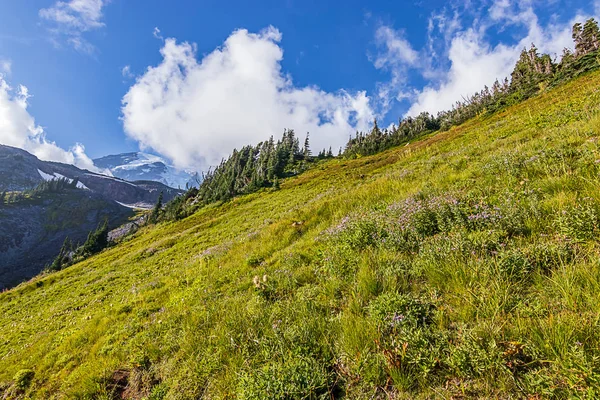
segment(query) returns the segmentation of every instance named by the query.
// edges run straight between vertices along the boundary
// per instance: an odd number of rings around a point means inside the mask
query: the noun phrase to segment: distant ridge
[[[56,256],[66,236],[75,243],[82,243],[90,232],[107,218],[111,227],[116,227],[127,221],[134,208],[151,208],[157,201],[162,191],[164,200],[173,198],[182,192],[158,182],[147,181],[131,182],[115,177],[106,176],[61,163],[43,161],[23,149],[0,145],[0,290],[15,285],[36,275]],[[74,187],[54,191],[27,192],[44,182],[65,179]]]
[[[183,189],[198,185],[198,173],[179,169],[171,165],[165,160],[158,156],[141,152],[130,152],[121,154],[109,155],[99,158],[93,160],[95,166],[101,169],[108,169],[116,177],[131,181],[139,181],[139,180],[159,182],[173,188]]]

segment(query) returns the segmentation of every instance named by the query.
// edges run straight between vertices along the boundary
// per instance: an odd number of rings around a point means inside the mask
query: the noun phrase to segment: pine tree
[[[578,22],[579,23],[575,23],[572,29],[572,38],[574,42],[575,46],[575,52],[577,56],[584,54],[584,50],[585,46],[583,39],[583,29],[582,24]]]
[[[151,223],[155,223],[159,220],[163,205],[163,192],[161,191],[156,202],[154,207],[149,217],[149,222]]]
[[[54,260],[52,264],[46,268],[49,271],[58,271],[66,267],[70,264],[71,260],[70,256],[73,249],[73,245],[70,239],[66,237],[57,256]]]
[[[108,246],[108,234],[109,230],[108,225],[108,219],[105,219],[102,225],[98,226],[96,230],[89,233],[86,241],[80,250],[80,253],[85,256],[93,255],[101,251]]]
[[[534,94],[540,90],[540,83],[549,80],[554,71],[554,65],[549,55],[539,55],[536,47],[533,43],[529,50],[523,49],[519,58],[511,75],[510,90],[513,93],[518,93],[523,98],[527,98]]]
[[[600,30],[597,23],[594,18],[589,18],[585,23],[581,31],[582,49],[584,54],[587,54],[598,49],[600,45]]]
[[[311,157],[311,153],[309,141],[309,134],[307,131],[306,137],[304,142],[303,153],[303,157],[306,161],[307,160]]]

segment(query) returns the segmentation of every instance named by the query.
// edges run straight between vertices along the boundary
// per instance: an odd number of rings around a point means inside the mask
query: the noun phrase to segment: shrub
[[[585,241],[593,238],[597,235],[600,221],[597,204],[593,203],[588,197],[577,204],[562,211],[558,216],[556,223],[561,233],[566,236],[575,241]]]
[[[386,231],[377,221],[378,216],[374,214],[370,216],[363,215],[360,219],[351,221],[344,230],[340,231],[339,240],[345,245],[356,250],[361,250],[379,243],[388,236]]]
[[[563,241],[558,242],[542,242],[536,243],[528,247],[524,251],[532,267],[541,271],[542,272],[547,272],[561,265],[571,263],[575,256],[575,248],[573,244]]]
[[[29,369],[22,369],[17,372],[13,378],[14,382],[14,387],[19,391],[24,391],[29,388],[33,379],[35,375],[34,371]]]
[[[388,292],[379,296],[370,303],[369,308],[369,314],[379,325],[382,328],[411,325],[416,327],[425,326],[431,322],[431,315],[433,308],[431,304],[425,303],[408,295],[392,292]]]
[[[456,344],[450,348],[450,353],[448,359],[448,364],[454,374],[463,378],[472,378],[481,376],[495,366],[500,364],[500,352],[493,342],[488,344],[482,340],[475,337],[469,332],[462,332],[459,336]]]
[[[531,272],[533,267],[526,255],[522,251],[515,249],[509,249],[499,254],[498,263],[497,263],[500,274],[510,279],[518,280],[523,278]]]
[[[261,265],[264,261],[264,257],[260,255],[255,254],[251,254],[246,260],[246,262],[247,266],[252,267],[257,267]]]
[[[384,294],[372,301],[369,307],[369,314],[378,324],[380,335],[376,342],[379,350],[386,359],[389,374],[396,384],[406,389],[413,387],[419,379],[426,379],[439,365],[445,350],[447,339],[444,332],[431,327],[433,312],[433,305],[413,297],[392,292]]]
[[[148,398],[148,400],[162,400],[166,398],[168,393],[168,387],[167,385],[163,383],[159,383],[153,387],[150,394]]]
[[[278,400],[301,399],[331,399],[328,388],[329,382],[328,374],[322,364],[312,358],[293,356],[289,359],[270,363],[257,370],[246,372],[241,376],[238,386],[238,398],[249,400],[255,400],[269,399]]]

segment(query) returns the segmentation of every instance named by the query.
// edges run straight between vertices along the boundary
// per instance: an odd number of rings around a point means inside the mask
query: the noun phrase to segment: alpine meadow
[[[354,133],[343,148],[310,149],[317,133],[299,134],[292,125],[279,137],[231,148],[230,156],[198,173],[144,153],[126,153],[127,157],[107,156],[102,160],[129,179],[141,170],[145,178],[125,180],[89,166],[68,167],[29,156],[35,167],[24,184],[1,185],[27,157],[8,148],[0,163],[0,224],[35,207],[43,240],[53,234],[52,256],[36,276],[0,293],[0,400],[42,399],[139,400],[200,399],[593,399],[600,398],[600,33],[596,19],[588,18],[568,27],[574,46],[555,58],[532,45],[522,50],[510,75],[457,101],[450,110],[405,116],[388,125],[375,118],[367,130]],[[0,257],[17,241],[12,224],[0,232]],[[81,39],[91,31],[74,25],[65,34],[70,40]],[[147,181],[146,158],[152,161],[161,183]],[[169,188],[166,183],[193,181],[184,189]],[[85,227],[75,231],[77,220],[87,221]],[[58,2],[59,11],[72,2]]]

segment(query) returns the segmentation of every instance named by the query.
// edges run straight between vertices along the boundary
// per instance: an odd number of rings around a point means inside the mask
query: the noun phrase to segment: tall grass
[[[600,73],[593,73],[493,116],[479,117],[453,129],[378,155],[351,160],[335,160],[282,183],[279,191],[269,189],[206,208],[181,221],[141,229],[133,238],[67,269],[40,277],[0,295],[0,391],[7,398],[122,398],[175,399],[211,398],[268,399],[481,398],[595,398],[599,395],[600,363],[598,230],[600,226],[600,131]]]

